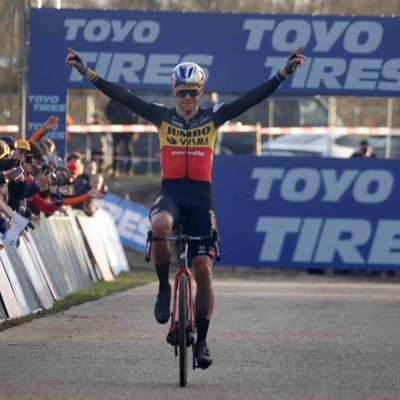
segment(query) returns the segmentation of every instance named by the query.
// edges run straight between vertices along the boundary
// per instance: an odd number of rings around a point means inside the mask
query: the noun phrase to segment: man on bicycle
[[[193,236],[209,236],[216,227],[216,218],[213,205],[211,175],[214,145],[219,128],[227,121],[235,118],[270,96],[291,73],[307,59],[299,53],[304,47],[300,47],[294,51],[284,67],[275,76],[229,104],[220,103],[208,108],[199,107],[199,100],[204,91],[205,74],[201,67],[196,64],[188,62],[177,65],[171,74],[172,92],[176,99],[176,107],[168,108],[156,103],[147,103],[121,86],[103,79],[87,66],[75,51],[70,49],[66,61],[67,66],[73,66],[107,96],[127,106],[135,113],[156,126],[160,140],[161,190],[150,211],[150,221],[153,234],[160,237],[168,236],[178,224],[182,216],[186,217],[187,233]],[[195,305],[197,336],[195,351],[198,366],[207,369],[212,363],[206,340],[214,303],[214,294],[212,284],[212,265],[215,252],[212,240],[201,242],[193,242],[190,248],[194,275],[197,286]],[[154,311],[156,320],[162,324],[167,323],[170,315],[171,288],[169,282],[169,266],[171,255],[170,243],[166,241],[153,242],[153,258],[159,282],[159,290]]]

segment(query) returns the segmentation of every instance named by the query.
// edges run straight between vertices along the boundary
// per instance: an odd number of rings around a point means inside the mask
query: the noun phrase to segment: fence
[[[93,281],[102,280],[111,281],[123,271],[129,271],[129,266],[113,219],[107,210],[99,208],[93,217],[76,214],[70,210],[66,215],[61,214],[52,216],[48,218],[41,216],[35,224],[35,229],[26,231],[21,235],[19,247],[12,247],[4,243],[4,247],[0,252],[0,322],[10,318],[16,318],[43,310],[52,308],[55,301],[61,299],[78,290],[91,289]]]
[[[329,107],[328,113],[335,114],[335,118],[331,115],[328,117],[329,125],[338,125],[339,120],[346,126],[359,126],[400,127],[400,98],[384,98],[323,96],[322,98]],[[106,96],[100,95],[93,90],[89,89],[84,89],[78,90],[74,89],[69,91],[68,100],[68,111],[73,117],[76,124],[81,124],[90,123],[94,110],[104,110],[109,100]],[[0,125],[17,125],[19,122],[19,107],[18,94],[0,94]],[[138,91],[137,94],[146,101],[156,101],[170,107],[174,107],[174,100],[170,92],[154,91]],[[219,93],[219,100],[228,103],[235,99],[240,94],[231,94]],[[254,114],[249,121],[242,118],[242,122],[246,124],[251,121],[258,122],[259,120]],[[283,119],[287,121],[292,121],[291,116],[283,110],[284,114]],[[275,98],[275,95],[265,102],[270,102]],[[316,112],[312,108],[304,112]],[[301,99],[303,96],[295,96],[295,99]],[[261,112],[265,112],[265,108],[261,106]],[[268,126],[278,126],[275,122],[274,124]],[[300,121],[301,126],[304,121]]]
[[[330,136],[323,155],[338,156],[331,150],[335,147],[337,138],[347,146],[346,157],[352,149],[354,150],[361,139],[369,138],[379,157],[388,158],[400,158],[400,137],[399,133],[400,121],[400,99],[388,98],[372,98],[304,96],[286,97],[272,95],[267,101],[263,102],[220,129],[222,141],[218,143],[222,154],[244,154],[265,155],[262,149],[279,136],[287,134],[309,134]],[[69,127],[69,139],[66,152],[79,151],[86,159],[90,159],[91,136],[99,132],[124,132],[128,134],[139,132],[139,138],[133,147],[133,156],[126,152],[116,159],[126,164],[124,169],[133,168],[134,174],[159,173],[159,146],[158,137],[153,126],[144,124],[123,126],[119,125],[88,125],[95,110],[104,110],[109,100],[106,96],[99,95],[95,90],[70,90],[68,96],[68,112],[73,115],[74,125]],[[0,95],[0,134],[21,137],[18,125],[17,95]],[[170,107],[175,104],[170,92],[157,92],[143,91],[136,93],[146,101],[158,101]],[[234,94],[219,93],[220,101],[228,103],[238,96]],[[111,164],[114,156],[109,151],[104,164]],[[298,151],[295,155],[304,155],[308,152]],[[263,123],[253,124],[253,121],[264,121]]]

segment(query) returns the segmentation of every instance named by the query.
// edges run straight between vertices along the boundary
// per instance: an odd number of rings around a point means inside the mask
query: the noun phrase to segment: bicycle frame
[[[190,333],[195,333],[195,325],[194,306],[193,302],[192,279],[192,275],[189,269],[190,268],[188,260],[188,242],[189,236],[185,235],[178,235],[176,239],[178,243],[178,250],[179,266],[175,273],[174,278],[174,286],[173,307],[171,315],[172,320],[171,329],[174,333],[176,329],[177,298],[178,290],[179,278],[182,273],[187,276],[188,286],[189,294],[188,292],[189,306],[189,321]]]
[[[171,316],[171,327],[166,340],[175,347],[175,356],[178,356],[178,348],[179,346],[180,370],[180,386],[185,387],[187,383],[187,347],[192,346],[193,362],[193,369],[196,369],[195,354],[195,343],[194,336],[196,332],[195,319],[195,311],[193,299],[192,276],[190,271],[189,252],[189,243],[192,241],[199,241],[209,239],[213,240],[215,247],[216,255],[216,259],[220,261],[219,240],[217,231],[213,231],[212,236],[192,236],[182,233],[175,236],[159,237],[154,237],[152,231],[148,231],[146,246],[146,253],[145,257],[146,261],[150,261],[151,247],[153,241],[172,241],[178,243],[178,267],[174,276],[173,301],[173,306]],[[185,275],[185,280],[181,281],[181,275]],[[179,292],[179,307],[178,306],[178,290]],[[177,311],[179,309],[179,319]],[[178,347],[178,337],[180,338]]]

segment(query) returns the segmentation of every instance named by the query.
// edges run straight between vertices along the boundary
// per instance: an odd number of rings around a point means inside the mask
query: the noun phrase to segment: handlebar
[[[186,242],[188,243],[192,241],[211,240],[214,242],[216,254],[216,258],[219,262],[221,258],[219,243],[219,238],[218,233],[215,229],[212,233],[212,236],[193,236],[185,234],[181,234],[173,236],[161,237],[154,236],[152,231],[148,231],[146,242],[146,246],[145,259],[147,262],[150,261],[151,255],[151,247],[153,241],[167,241]]]

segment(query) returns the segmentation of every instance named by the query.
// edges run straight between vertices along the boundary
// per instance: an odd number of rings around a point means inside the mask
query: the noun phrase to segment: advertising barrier
[[[114,219],[117,230],[122,244],[130,248],[138,251],[144,254],[145,248],[148,229],[150,231],[149,214],[149,210],[145,207],[130,201],[127,201],[120,197],[109,193],[104,199],[98,201],[98,203],[102,205],[103,208],[108,210]]]
[[[55,301],[62,299],[78,290],[92,289],[92,282],[99,280],[112,280],[123,271],[129,271],[129,266],[117,233],[114,221],[109,213],[103,209],[98,209],[93,217],[86,217],[69,212],[68,215],[53,215],[49,218],[42,216],[35,224],[35,229],[26,231],[20,237],[18,246],[12,246],[2,242],[3,247],[0,251],[0,322],[10,318],[16,318],[47,309],[51,309]],[[98,250],[103,250],[104,256],[99,266],[96,257]],[[80,229],[77,220],[78,218],[85,229]],[[90,224],[96,225],[95,229],[90,229]]]
[[[400,270],[400,220],[398,209],[400,202],[400,185],[397,160],[271,157],[233,156],[215,156],[213,177],[217,219],[221,239],[222,265],[291,268],[393,270]]]
[[[68,88],[86,88],[94,87],[73,68],[67,69],[64,62],[68,46],[79,52],[87,64],[101,76],[134,90],[170,90],[170,74],[174,66],[181,62],[190,61],[200,64],[206,72],[206,91],[231,92],[245,92],[273,76],[285,63],[290,53],[300,46],[304,46],[308,61],[278,89],[281,94],[373,96],[394,97],[400,92],[400,59],[393,53],[400,30],[399,17],[283,15],[141,11],[31,8],[30,22],[29,81],[27,138],[52,114],[60,118],[59,126],[47,135],[55,141],[59,157],[64,158],[67,103],[66,99]],[[185,41],[181,40],[185,31]]]

